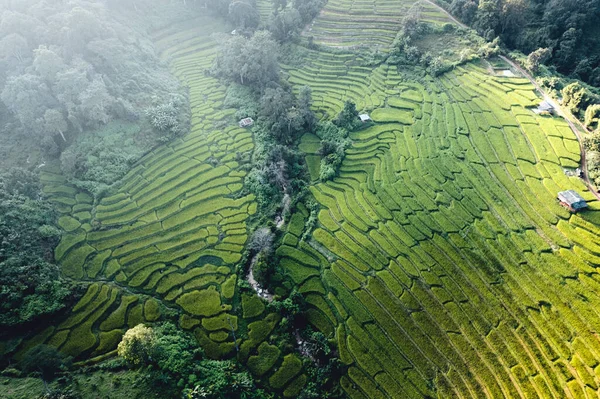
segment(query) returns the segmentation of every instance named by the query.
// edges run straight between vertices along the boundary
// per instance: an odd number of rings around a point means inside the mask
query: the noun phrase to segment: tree
[[[564,70],[571,70],[573,64],[574,59],[577,54],[577,46],[580,38],[583,32],[574,28],[570,28],[565,31],[559,41],[559,45],[554,57],[560,68]]]
[[[36,46],[36,37],[40,30],[40,29],[44,24],[39,20],[21,12],[17,12],[9,10],[5,10],[0,17],[0,37],[4,37],[11,34],[17,34],[25,38],[29,44]]]
[[[538,48],[538,49],[530,53],[528,56],[526,64],[527,69],[532,72],[536,72],[541,64],[543,64],[551,58],[552,52],[550,48]]]
[[[31,51],[27,39],[20,35],[15,33],[11,33],[0,40],[0,60],[8,70],[15,70],[26,64],[31,55]]]
[[[593,104],[588,106],[585,112],[584,124],[587,128],[591,128],[595,125],[597,130],[600,126],[599,122],[600,118],[600,104]]]
[[[50,204],[42,198],[41,186],[38,176],[24,169],[14,168],[0,173],[0,271],[0,322],[0,336],[17,332],[15,328],[32,322],[42,316],[55,313],[64,307],[70,294],[70,286],[61,278],[58,266],[53,261],[52,253],[60,237],[59,231],[52,226],[56,223],[56,214]]]
[[[48,380],[55,376],[57,372],[67,369],[70,365],[70,358],[60,352],[54,347],[46,345],[37,345],[26,352],[20,363],[20,367],[27,373],[40,372],[43,379]]]
[[[269,22],[269,30],[277,41],[281,42],[285,42],[290,40],[299,33],[302,25],[302,20],[299,13],[296,9],[292,8],[277,13],[272,16]]]
[[[40,46],[39,48],[33,51],[34,55],[34,58],[32,66],[39,76],[40,76],[51,85],[55,78],[57,73],[65,69],[66,66],[62,57],[52,50],[45,46]]]
[[[357,111],[354,102],[348,100],[344,102],[344,107],[335,119],[334,123],[338,126],[349,131],[355,130],[360,124]]]
[[[288,115],[288,111],[293,107],[293,98],[291,94],[280,87],[274,88],[267,88],[260,100],[260,104],[259,119],[264,126],[276,140],[282,140],[286,135],[290,133],[290,123],[289,119],[293,115]]]
[[[500,0],[480,0],[475,16],[475,20],[473,24],[476,30],[486,36],[493,36],[491,37],[484,37],[488,40],[492,40],[498,30],[500,19]]]
[[[528,8],[525,0],[505,0],[501,3],[500,20],[500,33],[510,38],[520,34],[520,31],[524,29],[526,25],[527,11]]]
[[[429,64],[427,69],[430,74],[434,76],[438,76],[447,71],[451,69],[451,65],[447,63],[442,59],[444,58],[437,56],[439,57],[434,57]]]
[[[293,0],[292,5],[299,13],[303,24],[306,24],[313,20],[319,13],[324,4],[324,0]]]
[[[586,108],[589,102],[589,98],[584,87],[577,82],[575,82],[570,84],[562,89],[561,93],[563,97],[563,105],[567,107],[573,114],[577,115],[581,110]]]
[[[131,364],[137,366],[145,364],[150,360],[150,358],[156,338],[154,331],[149,327],[139,323],[138,325],[128,330],[124,335],[121,341],[118,345],[118,354]]]
[[[47,109],[44,115],[45,126],[46,130],[52,133],[59,133],[64,141],[66,142],[66,139],[64,133],[68,128],[68,125],[63,116],[61,112],[55,109]]]
[[[242,0],[234,0],[229,5],[229,9],[228,14],[230,19],[238,29],[255,29],[260,24],[260,14],[259,14],[255,4]]]
[[[52,95],[48,85],[44,82],[40,76],[31,74],[24,74],[9,77],[3,90],[0,97],[8,109],[13,112],[22,124],[33,132],[40,132],[43,128],[44,119],[43,118],[46,110],[56,105],[56,101]]]
[[[188,376],[193,370],[195,353],[197,348],[197,344],[194,340],[171,323],[165,323],[154,329],[155,338],[152,342],[150,352],[152,361],[154,361],[160,370],[178,376]]]
[[[277,43],[273,40],[271,34],[266,31],[258,31],[249,39],[239,36],[235,36],[226,41],[222,46],[212,68],[212,73],[219,77],[237,82],[243,85],[247,85],[260,92],[264,90],[269,82],[279,82],[279,65],[277,61],[278,47]]]
[[[86,90],[79,95],[80,107],[80,113],[86,116],[87,125],[91,127],[96,127],[107,123],[110,118],[110,109],[115,99],[111,97],[104,82],[101,77],[96,77],[89,85]]]
[[[184,394],[186,399],[201,399],[205,398],[216,399],[226,398],[237,399],[260,399],[269,397],[262,390],[256,388],[254,381],[248,372],[240,370],[234,362],[230,361],[222,361],[205,359],[200,362],[197,367],[196,374],[199,378],[198,382],[194,388],[186,390]]]
[[[273,233],[267,228],[260,228],[255,231],[251,239],[249,244],[249,248],[253,251],[257,253],[265,252],[266,253],[271,253],[273,249]]]
[[[305,129],[309,132],[313,132],[317,124],[317,120],[315,115],[311,108],[312,106],[312,89],[308,86],[303,86],[300,90],[298,96],[297,103],[297,107],[300,113],[303,120]]]

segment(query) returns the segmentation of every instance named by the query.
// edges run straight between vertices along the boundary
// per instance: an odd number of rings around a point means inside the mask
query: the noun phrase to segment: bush
[[[38,345],[27,351],[20,363],[20,367],[24,372],[29,373],[40,372],[43,379],[49,379],[55,376],[57,372],[66,370],[70,367],[71,359],[59,352],[56,348],[46,345]]]
[[[156,336],[152,328],[139,324],[125,333],[121,341],[118,345],[118,354],[131,364],[138,366],[148,363],[156,340]]]

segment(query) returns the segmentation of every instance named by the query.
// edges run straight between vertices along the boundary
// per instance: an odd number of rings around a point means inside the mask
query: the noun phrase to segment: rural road
[[[585,149],[583,145],[583,137],[573,122],[565,113],[561,107],[535,80],[529,73],[508,57],[501,55],[498,56],[529,80],[536,89],[541,95],[544,100],[548,102],[567,123],[575,135],[579,143],[581,159],[581,168],[583,175],[583,179],[589,191],[600,201],[600,195],[590,180],[587,166]],[[441,12],[445,13],[448,17],[460,26],[468,29],[469,27],[459,21],[443,8],[434,2],[429,0],[422,0],[438,8]],[[585,129],[581,123],[582,122],[577,121],[584,131]]]
[[[531,75],[512,60],[506,56],[500,55],[499,57],[510,65],[528,79],[542,96],[544,100],[548,102],[567,123],[575,135],[579,143],[581,158],[581,168],[583,175],[583,179],[589,191],[600,201],[600,195],[589,179],[585,149],[583,145],[583,138],[580,131],[569,117],[565,113],[559,104],[551,97],[547,93],[544,89],[540,87]]]

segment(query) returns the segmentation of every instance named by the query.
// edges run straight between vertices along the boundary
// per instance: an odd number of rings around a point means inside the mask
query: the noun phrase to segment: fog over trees
[[[126,24],[115,18],[103,2],[79,1],[30,1],[3,1],[0,5],[0,85],[1,114],[12,116],[12,124],[3,126],[5,133],[26,135],[40,146],[47,157],[56,157],[83,132],[100,128],[115,120],[131,122],[141,125],[145,143],[137,143],[144,149],[156,144],[157,138],[181,134],[187,124],[185,111],[181,117],[171,110],[176,106],[186,104],[185,93],[165,65],[160,62],[151,42],[142,27],[137,27],[136,23]],[[165,114],[173,119],[165,123]],[[154,132],[147,134],[154,127]]]

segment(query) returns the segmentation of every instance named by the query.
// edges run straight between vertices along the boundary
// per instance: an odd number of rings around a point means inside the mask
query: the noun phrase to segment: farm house
[[[584,198],[579,195],[576,191],[572,190],[563,191],[558,193],[558,198],[561,204],[567,208],[572,212],[576,212],[583,209],[587,208],[588,206]]]
[[[535,113],[540,115],[549,114],[553,114],[554,112],[554,107],[547,101],[542,101],[539,105],[534,111]]]
[[[239,126],[242,128],[244,128],[252,126],[254,122],[252,118],[246,117],[248,118],[241,119],[239,122]]]
[[[366,114],[360,114],[359,117],[363,123],[365,123],[371,121],[371,119],[369,115],[365,113]]]

